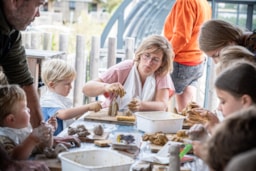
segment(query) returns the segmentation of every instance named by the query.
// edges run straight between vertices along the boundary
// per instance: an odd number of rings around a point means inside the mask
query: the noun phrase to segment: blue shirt
[[[46,121],[51,117],[59,110],[62,108],[52,107],[41,107],[41,110],[43,114],[44,121]],[[64,127],[63,124],[63,120],[62,120],[58,118],[57,119],[57,123],[58,125],[56,131],[54,132],[54,136],[58,135],[62,130],[63,132]]]

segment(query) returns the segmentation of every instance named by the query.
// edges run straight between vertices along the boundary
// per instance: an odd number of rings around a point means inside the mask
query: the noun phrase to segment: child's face
[[[225,117],[226,117],[234,112],[241,110],[243,107],[242,99],[241,98],[237,98],[231,95],[229,92],[216,88],[216,93],[220,101],[219,104],[218,108],[222,113],[224,116]]]
[[[205,52],[205,53],[209,58],[210,56],[215,64],[216,64],[220,61],[219,54],[221,50],[222,49],[216,49],[216,50]]]
[[[52,87],[53,91],[58,94],[64,96],[68,96],[68,93],[69,95],[71,88],[72,90],[72,85],[73,79],[65,79],[65,80],[57,82],[58,83],[54,83],[54,85]]]
[[[14,105],[14,109],[12,113],[14,116],[14,124],[13,124],[16,129],[19,129],[24,128],[29,126],[30,122],[30,110],[27,106],[27,104],[26,100],[24,100],[16,102],[15,107]]]

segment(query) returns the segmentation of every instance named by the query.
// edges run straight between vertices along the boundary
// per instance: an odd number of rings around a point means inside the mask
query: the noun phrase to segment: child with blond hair
[[[249,50],[242,46],[236,45],[232,45],[234,46],[228,46],[224,48],[220,51],[219,56],[220,57],[216,58],[217,62],[216,67],[216,73],[219,74],[225,69],[229,66],[234,64],[238,62],[242,62],[245,61],[250,62],[254,65],[256,66],[256,56],[251,52]]]
[[[72,123],[74,118],[76,118],[80,116],[88,111],[93,111],[98,112],[101,108],[101,104],[98,102],[94,102],[87,104],[81,105],[83,106],[74,107],[71,99],[67,97],[72,89],[72,84],[76,76],[76,72],[74,68],[69,64],[65,61],[60,59],[52,59],[47,61],[43,64],[42,71],[42,79],[47,88],[45,94],[41,97],[40,102],[41,107],[44,118],[46,120],[53,116],[57,117],[58,126],[54,134],[55,135],[59,134],[63,129]]]
[[[20,160],[24,160],[29,158],[32,153],[37,152],[41,152],[46,147],[52,147],[53,138],[52,140],[53,133],[53,126],[56,126],[45,123],[43,123],[38,127],[37,127],[32,130],[30,123],[30,111],[27,105],[26,96],[24,91],[17,85],[0,85],[0,143],[7,151],[11,158]]]

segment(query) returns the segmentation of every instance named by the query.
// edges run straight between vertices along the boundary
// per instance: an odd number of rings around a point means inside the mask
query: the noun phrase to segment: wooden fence
[[[113,65],[119,60],[120,61],[124,59],[132,59],[134,52],[134,38],[126,38],[124,44],[124,49],[116,49],[116,38],[110,37],[108,40],[108,48],[100,48],[100,37],[93,36],[91,40],[90,54],[88,57],[85,42],[85,36],[79,35],[76,36],[75,54],[68,54],[67,48],[68,50],[69,42],[68,35],[64,34],[59,34],[59,51],[65,52],[65,55],[61,56],[62,59],[67,61],[71,63],[75,68],[77,72],[77,77],[74,83],[74,87],[71,96],[73,96],[73,101],[75,106],[81,105],[85,103],[85,98],[82,92],[82,88],[85,82],[91,79],[97,78],[101,72]],[[51,47],[52,43],[52,33],[28,32],[22,32],[22,40],[23,44],[26,49],[35,49],[39,50],[52,51]],[[89,98],[89,101],[94,101],[96,98]],[[42,66],[42,63],[38,64]]]

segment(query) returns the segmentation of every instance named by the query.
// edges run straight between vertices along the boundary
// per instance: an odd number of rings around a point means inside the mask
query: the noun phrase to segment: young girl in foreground
[[[233,113],[249,107],[256,104],[256,87],[255,89],[256,81],[256,67],[248,62],[240,62],[229,67],[220,74],[215,81],[216,93],[220,101],[218,109],[222,112],[224,118],[226,118],[233,114]],[[208,125],[207,129],[202,125],[198,124],[192,126],[188,132],[189,136],[199,137],[201,134],[201,141],[193,141],[193,148],[195,154],[203,159],[205,158],[203,149],[201,150],[203,138],[207,138],[206,134],[211,133],[214,127],[219,121],[216,117]],[[210,116],[213,118],[213,114]]]

